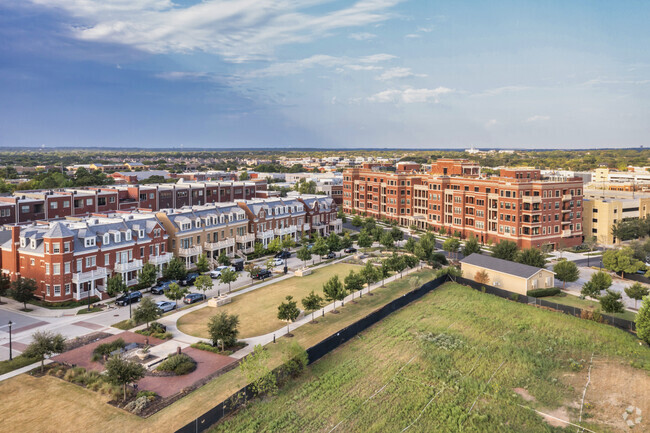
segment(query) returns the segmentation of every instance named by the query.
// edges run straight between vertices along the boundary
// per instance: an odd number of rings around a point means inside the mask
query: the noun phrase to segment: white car
[[[211,271],[210,270],[209,274],[212,279],[217,279],[221,277],[221,271],[216,269]]]
[[[174,302],[166,301],[161,301],[156,304],[157,306],[163,313],[166,312],[174,310],[176,308],[176,304]]]
[[[274,258],[273,261],[273,265],[276,266],[283,266],[285,262],[283,259],[279,258]]]
[[[234,267],[230,266],[219,266],[215,268],[215,271],[222,272],[226,269],[230,269],[231,271],[235,271]]]

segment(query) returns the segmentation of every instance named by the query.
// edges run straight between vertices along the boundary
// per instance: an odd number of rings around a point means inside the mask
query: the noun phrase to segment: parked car
[[[286,259],[290,258],[292,254],[290,251],[279,251],[275,256],[275,258]]]
[[[344,253],[353,253],[357,252],[357,249],[353,247],[348,248],[344,249]]]
[[[255,279],[262,279],[268,278],[272,276],[272,272],[266,269],[262,269],[264,270],[260,270],[252,275],[252,278]]]
[[[273,266],[283,266],[285,262],[283,259],[279,258],[274,258],[273,261]]]
[[[245,260],[241,258],[231,259],[231,265],[235,271],[240,272],[238,271],[243,271],[245,262]]]
[[[189,286],[193,285],[196,279],[198,278],[199,274],[195,272],[191,272],[193,273],[188,273],[184,279],[180,282],[182,286]]]
[[[142,293],[139,291],[133,291],[121,296],[116,299],[115,304],[121,306],[129,305],[131,303],[136,303],[140,301],[142,297]]]
[[[153,287],[151,289],[151,293],[157,295],[162,294],[168,290],[171,283],[176,282],[177,284],[177,281],[173,280],[169,281],[162,281],[157,284]]]
[[[326,255],[321,257],[324,259],[332,259],[336,257],[336,254],[334,252],[330,252]]]
[[[236,270],[233,266],[219,266],[214,269],[221,272],[223,272],[223,270],[228,269],[229,269],[233,271],[237,271]]]
[[[189,293],[183,298],[183,302],[186,304],[192,304],[206,299],[206,295],[197,293]]]
[[[171,311],[175,309],[176,308],[176,304],[175,302],[165,301],[161,301],[156,304],[161,311],[163,313]]]
[[[209,274],[212,279],[217,279],[221,277],[221,271],[216,269],[211,271],[210,270]]]

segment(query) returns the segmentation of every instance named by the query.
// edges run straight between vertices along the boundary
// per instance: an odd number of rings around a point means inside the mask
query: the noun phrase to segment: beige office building
[[[612,245],[618,242],[612,234],[612,227],[619,221],[632,219],[645,218],[650,214],[650,196],[638,197],[632,198],[632,193],[609,191],[604,192],[600,191],[596,194],[592,194],[586,189],[583,204],[583,231],[585,238],[590,235],[596,238],[597,243],[605,245]]]

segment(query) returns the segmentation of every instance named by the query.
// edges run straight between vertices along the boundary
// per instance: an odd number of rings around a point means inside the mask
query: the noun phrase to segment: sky
[[[650,1],[393,0],[0,0],[0,146],[175,148],[235,149],[240,148],[470,148],[557,149],[644,146],[650,144]]]

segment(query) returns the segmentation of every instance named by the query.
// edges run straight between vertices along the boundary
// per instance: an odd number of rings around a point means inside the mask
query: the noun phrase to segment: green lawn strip
[[[27,357],[23,355],[13,356],[13,360],[8,360],[0,361],[0,375],[8,373],[15,370],[29,365],[34,363],[38,361],[38,358],[33,358]]]
[[[548,297],[540,298],[546,301],[569,306],[593,311],[600,308],[600,303],[596,301],[584,299],[581,299],[577,296],[565,294],[560,294],[560,295]],[[615,317],[631,321],[635,321],[636,313],[626,310],[622,313],[602,313]]]

